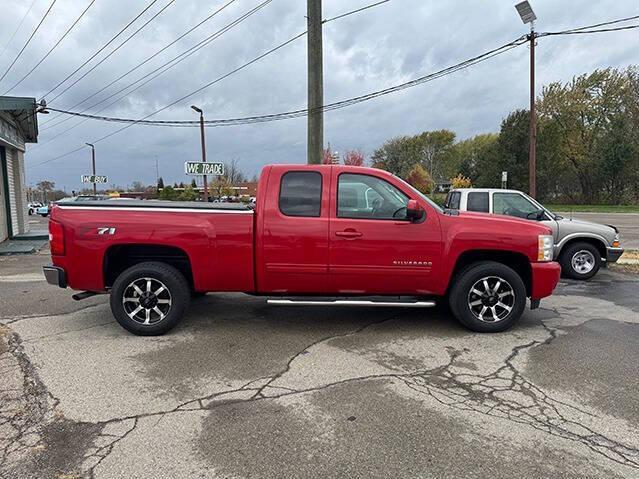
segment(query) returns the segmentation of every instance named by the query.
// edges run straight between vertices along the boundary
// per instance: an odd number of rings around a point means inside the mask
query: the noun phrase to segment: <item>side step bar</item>
[[[422,308],[435,307],[435,301],[410,301],[403,302],[359,300],[332,300],[328,301],[316,300],[302,300],[280,299],[268,299],[266,304],[279,305],[310,306],[363,306],[386,307],[399,307]]]

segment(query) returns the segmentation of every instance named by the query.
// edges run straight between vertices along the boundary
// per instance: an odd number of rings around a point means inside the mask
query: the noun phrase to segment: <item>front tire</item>
[[[115,281],[110,295],[110,304],[113,315],[121,326],[133,334],[144,336],[162,335],[176,326],[181,319],[189,305],[190,297],[190,289],[188,283],[182,274],[175,268],[167,264],[159,262],[146,262],[132,266],[119,275]]]
[[[569,246],[562,252],[560,262],[563,274],[567,277],[578,280],[587,280],[593,277],[599,270],[601,266],[601,255],[596,247],[590,243],[580,242]]]
[[[473,264],[465,268],[455,277],[453,286],[449,295],[449,302],[453,313],[460,323],[470,330],[483,333],[504,331],[512,326],[522,315],[526,305],[526,289],[522,279],[517,272],[505,265],[497,262],[486,261]]]

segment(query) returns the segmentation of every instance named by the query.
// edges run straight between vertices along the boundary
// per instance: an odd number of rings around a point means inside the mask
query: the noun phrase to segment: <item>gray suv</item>
[[[554,239],[554,259],[561,264],[563,275],[574,279],[585,280],[595,276],[603,262],[611,263],[617,261],[624,251],[620,244],[620,236],[616,227],[562,217],[551,212],[529,196],[518,190],[469,188],[471,189],[453,189],[448,194],[444,207],[449,209],[509,215],[530,220],[540,221],[552,228]]]

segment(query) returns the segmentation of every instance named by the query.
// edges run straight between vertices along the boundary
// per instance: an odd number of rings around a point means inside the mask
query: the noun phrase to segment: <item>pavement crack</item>
[[[447,365],[427,372],[410,375],[397,376],[408,388],[420,394],[427,395],[439,403],[452,408],[504,419],[517,423],[526,425],[548,434],[579,443],[617,463],[639,469],[639,449],[612,439],[584,424],[582,420],[574,419],[586,415],[594,419],[594,415],[574,405],[555,399],[524,377],[514,364],[514,359],[524,351],[548,344],[556,338],[556,331],[543,324],[544,328],[548,333],[548,338],[544,341],[535,340],[522,345],[515,346],[504,360],[504,364],[488,374],[456,373],[451,369],[452,361]]]

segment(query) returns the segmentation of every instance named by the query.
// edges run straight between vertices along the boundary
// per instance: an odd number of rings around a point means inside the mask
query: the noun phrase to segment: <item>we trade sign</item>
[[[224,163],[206,162],[185,162],[185,173],[188,175],[203,175],[220,176],[224,174]]]

